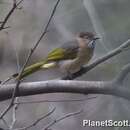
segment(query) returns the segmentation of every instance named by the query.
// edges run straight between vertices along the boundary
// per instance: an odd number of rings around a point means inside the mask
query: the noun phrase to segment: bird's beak
[[[94,40],[95,41],[101,38],[99,37],[94,37],[93,41]]]

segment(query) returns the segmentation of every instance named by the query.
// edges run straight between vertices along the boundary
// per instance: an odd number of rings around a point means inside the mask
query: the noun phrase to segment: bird
[[[42,60],[31,65],[26,67],[23,72],[20,78],[22,79],[40,70],[44,70],[52,68],[58,68],[63,74],[68,76],[73,74],[74,73],[78,72],[83,66],[89,62],[93,55],[95,47],[96,40],[100,38],[95,36],[97,35],[93,34],[95,33],[89,32],[79,32],[73,39],[73,40],[67,42],[60,46],[61,47],[56,48],[48,53],[48,55]],[[12,75],[11,78],[13,78],[17,79],[19,74],[20,73],[16,73]]]

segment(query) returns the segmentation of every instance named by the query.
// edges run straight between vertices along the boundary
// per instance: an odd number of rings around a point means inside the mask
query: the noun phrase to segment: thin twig
[[[32,124],[22,128],[18,128],[15,130],[26,130],[35,126],[42,120],[51,115],[56,109],[57,108],[53,108],[52,110],[45,115],[42,116],[32,123]]]
[[[123,82],[126,77],[130,71],[130,63],[126,65],[125,65],[115,79],[114,79],[116,83],[121,84],[123,84]]]
[[[8,124],[4,118],[2,120],[6,127],[9,128],[10,128]]]
[[[13,129],[15,124],[17,120],[16,115],[16,111],[18,108],[19,104],[14,104],[12,114],[12,122],[10,126],[10,130],[12,130]],[[15,100],[15,102],[18,102],[18,96]]]
[[[17,119],[16,114],[16,110],[18,109],[19,105],[20,104],[14,104],[13,108],[12,109],[12,122],[10,126],[10,130],[12,130],[13,129],[15,124],[16,124]],[[13,48],[15,53],[16,59],[17,71],[19,72],[20,71],[20,67],[18,54],[15,46],[13,44]],[[18,102],[19,98],[20,97],[16,97],[15,101],[13,102]],[[16,2],[16,0],[13,1]]]
[[[73,116],[77,115],[83,112],[83,110],[80,110],[80,111],[67,114],[55,120],[50,123],[44,128],[41,130],[49,130],[49,128],[61,121],[70,117]]]
[[[16,0],[14,0],[13,5],[11,9],[8,13],[4,19],[1,23],[0,27],[0,31],[7,28],[9,27],[5,27],[6,24],[9,19],[18,6],[20,4],[24,1],[22,0],[20,0],[17,4]]]
[[[13,91],[11,102],[8,107],[4,110],[0,116],[0,119],[3,118],[3,117],[10,109],[14,104],[14,102],[15,96],[17,91],[18,93],[18,89],[21,82],[21,77],[23,72],[31,57],[33,53],[36,49],[42,39],[46,33],[50,23],[55,13],[57,7],[60,1],[61,0],[57,0],[57,1],[51,14],[46,26],[45,27],[44,31],[43,32],[38,40],[34,46],[30,51],[22,68],[20,72],[19,73],[17,82],[15,87]]]
[[[5,110],[1,113],[0,118],[1,120],[7,112],[11,109],[14,104],[14,103],[16,92],[18,92],[18,87],[16,86],[19,86],[21,81],[19,79],[14,89],[13,88],[13,92],[10,104],[9,104]]]

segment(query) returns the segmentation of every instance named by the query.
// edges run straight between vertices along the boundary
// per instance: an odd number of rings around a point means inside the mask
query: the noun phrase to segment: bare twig
[[[12,93],[13,93],[11,97],[12,97],[11,100],[10,104],[9,104],[5,110],[1,113],[0,118],[1,120],[7,112],[11,109],[14,104],[14,103],[16,92],[18,92],[18,86],[20,85],[20,81],[19,79],[16,85],[17,86],[14,86]]]
[[[124,66],[119,74],[120,75],[116,75],[118,76],[114,79],[116,83],[121,84],[123,84],[123,82],[126,77],[130,71],[130,63]]]
[[[80,111],[67,114],[51,122],[44,128],[41,130],[49,130],[49,128],[61,121],[70,117],[73,116],[80,114],[84,111],[82,110],[80,110]]]
[[[18,1],[20,2],[16,2],[16,0],[13,0],[13,5],[11,9],[8,13],[4,19],[1,23],[0,27],[0,31],[9,27],[5,27],[6,24],[9,19],[15,10],[17,9],[18,5],[19,5],[24,1],[22,0]]]
[[[129,49],[130,45],[130,39],[129,39],[121,45],[115,49],[111,51],[102,57],[99,58],[90,64],[85,67],[81,68],[82,69],[78,72],[74,73],[71,77],[71,79],[74,79],[86,73],[94,68],[98,65],[111,58],[121,53],[122,52],[126,51],[128,47]],[[61,78],[65,80],[67,79],[70,79],[70,77],[66,77],[68,76]]]
[[[2,120],[6,127],[9,128],[10,128],[8,124],[4,118]]]
[[[61,0],[57,0],[57,1],[51,14],[46,26],[45,27],[45,28],[43,32],[34,46],[30,51],[22,68],[20,72],[19,73],[16,85],[14,88],[12,96],[11,102],[8,107],[4,110],[0,116],[0,119],[3,118],[3,117],[10,109],[13,105],[16,93],[17,91],[18,93],[19,86],[21,82],[21,77],[23,72],[31,57],[33,53],[36,49],[42,39],[46,33],[50,23],[55,13],[57,7],[60,1]]]
[[[10,126],[10,130],[12,130],[13,129],[15,124],[16,124],[17,119],[16,114],[16,112],[19,106],[19,104],[14,104],[13,108],[12,109],[12,122]],[[15,53],[16,59],[17,70],[19,73],[20,69],[19,59],[16,48],[15,47],[14,45],[13,48]],[[18,102],[19,98],[17,97],[14,102]],[[15,3],[15,0],[14,1]]]
[[[32,124],[22,128],[18,128],[15,130],[26,130],[35,126],[42,120],[49,116],[54,112],[56,108],[53,108],[52,110],[45,115],[42,116],[32,123]]]
[[[18,108],[19,104],[14,104],[12,114],[12,122],[10,126],[10,130],[12,130],[13,129],[15,124],[17,120],[16,115],[16,111]],[[18,96],[15,100],[15,102],[18,102]]]

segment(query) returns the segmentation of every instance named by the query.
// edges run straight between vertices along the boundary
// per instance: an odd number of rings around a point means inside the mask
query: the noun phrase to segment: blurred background
[[[29,65],[44,58],[50,50],[72,39],[74,35],[81,31],[90,31],[95,33],[102,38],[96,45],[94,56],[91,62],[97,58],[107,53],[113,49],[117,47],[130,38],[130,19],[129,15],[130,9],[130,1],[128,0],[67,0],[61,0],[61,1],[56,11],[56,13],[49,27],[49,31],[42,40],[40,44],[34,53],[31,59]],[[79,130],[129,130],[128,126],[125,128],[119,127],[112,128],[102,127],[82,127],[82,119],[99,120],[130,120],[130,102],[121,98],[117,97],[101,95],[95,95],[98,97],[95,99],[78,102],[41,103],[33,104],[21,104],[17,111],[17,120],[15,128],[24,126],[28,125],[39,117],[40,115],[45,114],[50,111],[54,107],[56,107],[56,111],[46,120],[41,121],[39,124],[29,129],[34,130],[39,130],[51,121],[58,118],[67,113],[77,111],[84,108],[84,113],[73,117],[68,118],[59,123],[53,127],[53,129],[62,130],[72,129]],[[22,8],[15,11],[11,17],[8,21],[7,26],[11,26],[11,28],[1,31],[0,34],[0,80],[3,80],[14,73],[18,72],[19,69],[24,63],[30,48],[32,48],[38,39],[45,26],[47,22],[56,0],[25,0],[18,6]],[[130,51],[128,50],[109,60],[97,66],[97,67],[81,77],[76,80],[93,80],[97,81],[104,80],[102,81],[112,80],[116,76],[123,66],[130,62]],[[79,99],[87,97],[83,95],[73,94],[45,94],[43,95],[39,95],[19,98],[20,101],[44,100],[50,100],[75,99]],[[54,79],[59,77],[62,75],[58,72],[52,71],[40,71],[26,78],[25,82],[33,81],[48,80]],[[13,0],[0,0],[0,20],[3,20],[10,9],[11,9]],[[0,113],[6,107],[9,102],[10,101],[0,102]],[[12,110],[6,115],[6,119],[10,124],[12,120]],[[128,76],[125,81],[125,85],[129,87],[130,80]],[[3,122],[0,122],[1,127],[5,128]]]

